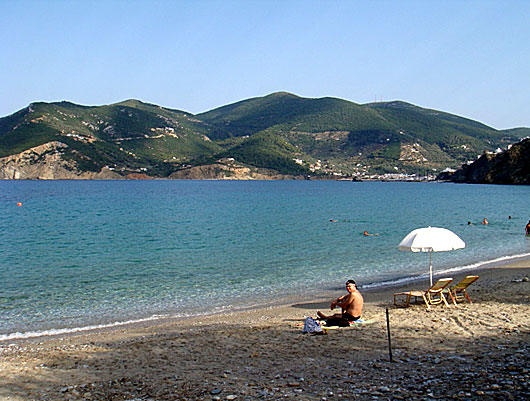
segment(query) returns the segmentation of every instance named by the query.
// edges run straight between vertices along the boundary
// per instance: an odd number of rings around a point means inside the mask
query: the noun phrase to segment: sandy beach
[[[317,299],[234,313],[123,327],[103,331],[79,333],[65,336],[6,341],[0,344],[0,399],[5,400],[295,400],[362,400],[487,399],[520,400],[530,398],[530,364],[528,356],[530,349],[530,259],[477,272],[481,278],[468,289],[473,302],[448,307],[438,306],[429,311],[419,303],[404,309],[392,306],[392,294],[401,290],[424,289],[426,282],[372,291],[362,291],[366,302],[363,318],[371,323],[329,331],[327,335],[310,335],[301,333],[305,316],[316,316],[316,310],[328,310],[330,299],[342,294],[342,290],[330,291]],[[386,315],[389,309],[393,362],[389,360]],[[453,275],[456,283],[467,273]]]

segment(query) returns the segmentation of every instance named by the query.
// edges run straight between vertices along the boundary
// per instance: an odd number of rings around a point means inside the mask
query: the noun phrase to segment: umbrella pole
[[[432,287],[433,283],[432,268],[432,264],[431,259],[432,251],[429,251],[429,263],[430,279],[430,284]]]

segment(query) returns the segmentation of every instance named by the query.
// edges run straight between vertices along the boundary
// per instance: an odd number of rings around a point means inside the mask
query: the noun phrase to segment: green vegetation
[[[509,184],[530,185],[530,146],[530,139],[526,139],[514,145],[508,150],[497,154],[484,154],[477,160],[469,165],[463,165],[462,168],[454,173],[443,173],[438,178],[457,182],[498,184]]]
[[[293,155],[297,153],[296,148],[278,136],[266,132],[262,132],[254,135],[246,141],[226,151],[219,155],[221,157],[230,157],[241,163],[263,168],[275,170],[282,174],[302,175],[311,173],[308,169],[298,164],[293,161]]]
[[[530,128],[520,127],[518,128],[508,129],[501,131],[504,133],[508,136],[510,137],[515,135],[521,138],[526,138],[530,137]]]
[[[214,127],[211,134],[211,139],[221,139],[233,136],[242,136],[251,135],[264,130],[272,130],[276,132],[312,132],[353,130],[375,128],[385,128],[390,125],[370,109],[344,100],[332,98],[312,99],[301,98],[287,93],[276,93],[265,97],[246,100],[232,105],[226,106],[196,116]]]
[[[443,112],[426,109],[403,102],[374,103],[363,105],[336,98],[307,99],[283,92],[248,99],[197,115],[170,109],[132,99],[110,105],[97,107],[81,106],[69,102],[35,103],[12,115],[0,119],[0,157],[19,153],[30,148],[53,141],[59,141],[68,145],[62,152],[63,158],[73,161],[81,171],[98,171],[106,165],[121,173],[138,172],[164,177],[185,166],[209,164],[223,158],[233,158],[240,164],[275,170],[283,174],[299,175],[318,174],[344,174],[386,172],[422,173],[461,165],[464,161],[473,160],[484,151],[506,146],[530,134],[530,127],[499,131],[478,122]]]

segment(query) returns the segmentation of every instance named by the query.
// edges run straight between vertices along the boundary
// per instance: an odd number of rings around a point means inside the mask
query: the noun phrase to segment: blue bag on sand
[[[302,333],[310,333],[308,334],[322,333],[323,331],[320,325],[316,320],[311,317],[307,317],[304,323],[304,327]]]

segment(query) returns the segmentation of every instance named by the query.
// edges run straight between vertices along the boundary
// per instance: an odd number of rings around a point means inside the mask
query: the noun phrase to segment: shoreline
[[[42,339],[82,334],[86,334],[111,331],[115,329],[119,329],[141,325],[145,326],[163,324],[169,322],[177,323],[191,319],[206,319],[213,316],[220,316],[227,314],[257,311],[278,307],[284,307],[294,303],[306,303],[314,301],[313,296],[292,293],[284,297],[271,301],[263,302],[264,300],[253,305],[245,306],[241,304],[230,305],[236,309],[231,311],[225,310],[229,307],[223,307],[217,312],[192,312],[188,314],[160,314],[123,321],[118,321],[75,327],[53,328],[44,330],[17,332],[0,334],[0,349],[5,342],[12,341],[19,341],[29,339]],[[485,271],[526,261],[530,264],[530,253],[499,257],[491,260],[481,261],[468,265],[455,268],[445,269],[435,273],[435,277],[439,278],[443,276],[461,276],[465,274],[480,274]],[[365,285],[361,284],[360,289],[364,294],[373,294],[386,293],[391,290],[395,292],[404,291],[411,288],[423,288],[418,286],[428,278],[428,272],[419,275],[399,277],[394,279],[380,282],[372,281]],[[321,299],[334,298],[337,291],[342,291],[342,286],[334,290],[331,285],[324,289],[320,289]]]
[[[125,399],[190,400],[208,399],[215,400],[289,399],[318,400],[353,396],[359,400],[386,399],[424,399],[427,393],[434,398],[497,399],[497,395],[510,399],[522,399],[530,395],[526,385],[530,377],[530,364],[526,356],[530,348],[530,308],[528,296],[530,283],[522,280],[530,275],[530,257],[515,262],[475,271],[481,278],[469,289],[473,302],[447,308],[439,306],[430,311],[420,304],[404,309],[392,307],[392,293],[403,289],[424,288],[419,283],[362,292],[365,298],[365,318],[374,323],[332,331],[326,336],[301,335],[304,317],[315,315],[317,309],[327,310],[330,298],[325,295],[263,308],[182,319],[135,324],[122,327],[66,335],[24,339],[0,344],[0,398],[12,400],[121,400]],[[386,307],[390,312],[394,362],[389,362],[385,321]],[[457,282],[466,273],[452,276]],[[329,290],[335,297],[343,290]]]
[[[527,357],[530,347],[530,281],[530,257],[517,261],[475,271],[481,278],[468,289],[473,302],[448,307],[436,306],[429,311],[419,303],[408,308],[394,308],[391,294],[402,290],[427,288],[417,283],[362,292],[365,298],[364,318],[372,323],[331,331],[325,337],[301,334],[304,318],[315,315],[317,309],[327,310],[330,298],[328,293],[283,304],[242,311],[172,320],[134,324],[127,326],[66,335],[24,339],[0,343],[0,398],[11,400],[146,400],[210,400],[296,399],[300,400],[347,399],[404,399],[421,400],[426,398],[502,399],[523,399],[529,397],[530,363]],[[393,362],[389,361],[385,316],[387,307],[390,314]],[[452,275],[456,283],[469,272]],[[344,290],[328,290],[335,297]]]

